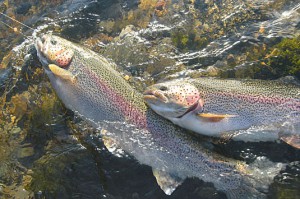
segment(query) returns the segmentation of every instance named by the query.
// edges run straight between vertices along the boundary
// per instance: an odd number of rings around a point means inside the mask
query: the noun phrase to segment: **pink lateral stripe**
[[[119,109],[121,115],[122,114],[125,119],[131,121],[131,123],[137,126],[137,127],[146,129],[147,127],[147,122],[145,114],[142,113],[138,108],[134,107],[134,105],[129,102],[127,102],[125,98],[121,95],[116,92],[106,83],[98,78],[98,76],[94,74],[94,72],[88,69],[84,71],[87,72],[89,77],[94,80],[96,84],[102,92],[106,94],[112,104]]]

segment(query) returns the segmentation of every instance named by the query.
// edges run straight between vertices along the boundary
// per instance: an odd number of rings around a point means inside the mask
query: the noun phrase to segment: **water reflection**
[[[196,76],[210,66],[223,69],[230,72],[236,69],[228,68],[228,64],[238,68],[244,65],[252,67],[251,63],[260,63],[255,56],[253,60],[246,52],[276,44],[284,37],[291,37],[299,32],[299,6],[297,2],[281,1],[236,1],[223,3],[208,1],[190,1],[170,1],[159,13],[151,1],[123,1],[59,1],[55,4],[38,4],[34,13],[18,5],[18,1],[10,1],[8,13],[14,14],[16,18],[34,27],[38,26],[44,31],[52,30],[56,33],[75,42],[80,42],[115,61],[132,79],[128,80],[140,91],[147,85],[164,78],[174,78],[180,76]],[[11,58],[8,64],[0,63],[7,69],[1,70],[0,81],[1,89],[0,138],[0,192],[3,197],[14,197],[21,198],[30,196],[52,198],[66,198],[70,197],[85,198],[167,198],[156,184],[151,168],[141,165],[130,157],[119,158],[109,153],[99,139],[97,133],[85,125],[69,122],[75,120],[73,115],[65,110],[57,99],[39,64],[31,57],[20,70],[26,51]],[[255,144],[251,143],[228,142],[216,144],[215,150],[227,156],[250,161],[257,156],[266,156],[272,160],[286,163],[293,162],[275,181],[271,188],[272,198],[280,196],[294,198],[299,194],[299,161],[299,152],[285,145],[276,143]],[[195,179],[188,179],[170,198],[225,198],[224,194],[216,191],[211,184]],[[8,51],[24,40],[22,36],[18,36],[1,24],[1,59],[7,55]],[[32,34],[24,28],[23,32],[29,36]],[[7,24],[12,22],[1,17]],[[32,41],[25,43],[26,49]],[[132,28],[123,29],[133,24]],[[15,52],[22,51],[22,47]]]

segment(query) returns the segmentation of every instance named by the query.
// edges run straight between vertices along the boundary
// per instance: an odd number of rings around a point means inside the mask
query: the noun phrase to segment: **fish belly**
[[[177,125],[195,132],[204,135],[208,136],[221,137],[229,137],[235,140],[240,141],[250,142],[267,141],[273,141],[278,139],[278,133],[280,132],[280,128],[276,125],[270,124],[272,125],[253,126],[253,123],[242,118],[226,118],[220,121],[216,122],[209,122],[199,119],[199,117],[192,113],[180,118],[171,118],[172,122]]]

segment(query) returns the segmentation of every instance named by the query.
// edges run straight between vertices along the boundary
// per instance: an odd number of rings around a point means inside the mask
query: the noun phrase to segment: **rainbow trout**
[[[204,135],[221,137],[224,136],[232,136],[233,139],[247,141],[267,141],[280,139],[297,148],[300,148],[300,129],[284,130],[288,124],[295,127],[299,125],[300,117],[300,88],[296,86],[288,85],[272,81],[254,80],[230,80],[210,78],[200,78],[196,79],[187,79],[175,80],[156,84],[148,87],[144,93],[144,99],[155,112],[182,127]]]
[[[261,163],[261,168],[238,161],[227,159],[211,152],[201,146],[200,142],[195,141],[195,138],[183,133],[180,129],[147,107],[143,99],[143,95],[133,89],[115,69],[115,65],[103,57],[88,49],[56,36],[46,35],[36,40],[37,54],[44,67],[54,89],[67,108],[72,110],[93,123],[97,127],[103,128],[108,131],[104,134],[112,139],[125,151],[137,159],[140,163],[151,166],[158,183],[166,194],[171,194],[177,186],[181,184],[185,178],[196,177],[204,181],[213,183],[216,189],[223,191],[229,198],[265,198],[265,191],[275,175],[282,168],[282,164],[274,164],[262,158],[256,161]]]

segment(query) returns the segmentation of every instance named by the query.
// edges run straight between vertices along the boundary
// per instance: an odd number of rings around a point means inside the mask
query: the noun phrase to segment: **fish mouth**
[[[42,35],[42,36],[37,38],[36,43],[36,49],[40,52],[44,53],[45,51],[45,45],[44,45],[48,39],[49,37],[46,35]]]
[[[43,42],[41,38],[37,38],[36,41],[35,45],[36,49],[38,52],[39,53],[43,53]]]
[[[150,105],[160,104],[159,103],[159,102],[168,103],[169,101],[167,97],[162,93],[158,90],[147,90],[142,94],[144,94],[143,99]],[[201,112],[203,109],[203,104],[201,99],[198,100],[184,112],[178,116],[177,114],[176,118],[181,118],[189,113],[194,112]],[[175,113],[175,110],[174,111]]]
[[[47,59],[45,55],[46,50],[45,48],[45,44],[48,38],[47,35],[43,35],[43,36],[37,38],[35,44],[36,49],[37,51],[37,55],[40,61],[44,67],[48,65],[49,64]]]
[[[168,102],[168,98],[164,96],[164,94],[157,90],[147,90],[143,93],[144,95],[143,99],[144,97],[144,101],[145,99],[148,103],[149,101],[152,102],[158,100],[164,102],[162,103],[166,103]]]

